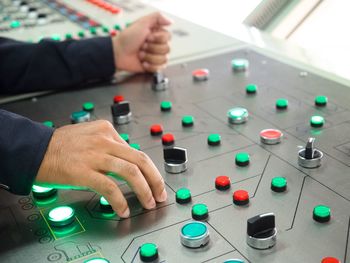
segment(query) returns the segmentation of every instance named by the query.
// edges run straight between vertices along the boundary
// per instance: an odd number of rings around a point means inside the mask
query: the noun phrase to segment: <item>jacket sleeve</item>
[[[1,187],[6,189],[15,194],[29,194],[33,183],[42,161],[54,130],[39,123],[34,122],[26,118],[0,109],[0,183]]]
[[[11,94],[47,90],[60,90],[69,88],[82,86],[91,82],[108,79],[112,77],[115,71],[115,67],[113,54],[112,41],[110,37],[98,37],[84,40],[72,40],[60,42],[46,39],[34,44],[17,41],[5,38],[0,38],[0,93],[5,94]]]

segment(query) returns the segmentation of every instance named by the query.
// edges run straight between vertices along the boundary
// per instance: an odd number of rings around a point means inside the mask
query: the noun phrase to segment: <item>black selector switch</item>
[[[130,105],[128,101],[124,101],[122,102],[113,104],[112,106],[111,104],[111,110],[114,124],[120,125],[129,123],[131,120],[132,113],[130,109]]]
[[[306,168],[316,168],[320,166],[321,164],[321,160],[323,156],[323,153],[319,150],[314,147],[314,144],[315,138],[309,138],[306,144],[305,148],[301,149],[298,153],[298,164],[303,167]]]
[[[168,78],[164,77],[164,76],[161,72],[157,72],[153,74],[152,87],[153,90],[158,91],[162,91],[168,88],[169,80]]]
[[[163,150],[164,156],[164,165],[166,172],[171,173],[179,173],[184,172],[187,168],[187,150],[183,148],[178,147],[174,147],[172,148],[167,148]]]
[[[277,231],[275,225],[275,215],[272,213],[264,213],[266,214],[261,214],[248,219],[247,222],[247,244],[252,247],[256,249],[267,249],[273,247],[276,243],[276,239]]]

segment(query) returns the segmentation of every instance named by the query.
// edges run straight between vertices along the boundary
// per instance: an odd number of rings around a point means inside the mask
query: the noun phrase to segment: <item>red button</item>
[[[207,69],[197,69],[192,72],[192,75],[195,80],[204,80],[208,79],[209,74],[209,70]]]
[[[262,143],[269,144],[276,144],[281,142],[281,137],[282,139],[283,134],[280,130],[276,129],[265,129],[260,132],[260,138]]]
[[[233,202],[237,205],[245,205],[249,203],[249,195],[247,191],[243,190],[238,190],[233,193]]]
[[[321,263],[340,263],[342,262],[338,259],[333,257],[326,257],[322,259]]]
[[[151,135],[154,136],[161,135],[163,133],[163,129],[162,125],[158,124],[155,124],[151,126],[150,131]]]
[[[221,190],[226,190],[230,188],[231,182],[229,177],[227,176],[219,176],[217,177],[216,177],[215,181],[215,185],[216,189]]]
[[[113,99],[114,103],[119,103],[123,101],[124,101],[124,97],[121,95],[116,95],[116,97],[115,95]]]
[[[170,133],[166,133],[168,134],[164,134],[162,137],[162,141],[163,145],[172,145],[174,143],[175,139],[174,135]]]
[[[110,32],[110,36],[112,36],[112,37],[117,35],[118,33],[118,31],[116,30],[111,30]]]

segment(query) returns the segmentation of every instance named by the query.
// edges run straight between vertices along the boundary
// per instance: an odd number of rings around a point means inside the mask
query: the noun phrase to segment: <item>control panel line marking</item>
[[[258,189],[259,186],[263,177],[268,164],[271,156],[271,155],[270,153],[267,159],[266,163],[264,167],[261,175],[255,190],[253,195],[252,198],[254,198]]]
[[[136,252],[131,261],[131,263],[134,262],[134,261],[136,258],[140,249],[140,248],[139,246]]]
[[[55,240],[57,240],[57,239],[54,233],[50,227],[44,215],[43,214],[42,210],[39,210],[39,211],[45,222],[51,233]]]
[[[121,260],[122,258],[123,262],[126,262],[123,258],[124,255],[134,241],[136,239],[134,238],[136,237],[132,238],[131,242],[130,242],[121,255]]]
[[[305,181],[307,177],[305,176],[303,179],[303,180],[299,194],[297,202],[294,213],[292,222],[291,226],[287,229],[285,230],[287,231],[291,230],[293,228],[296,216],[298,209],[299,204],[301,199],[302,192],[304,187]]]
[[[345,247],[344,263],[348,262],[347,261],[347,252],[349,244],[350,228],[350,215],[349,217],[348,228],[347,233],[347,237]]]

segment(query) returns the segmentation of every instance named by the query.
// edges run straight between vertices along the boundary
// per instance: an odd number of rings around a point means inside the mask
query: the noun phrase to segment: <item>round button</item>
[[[248,69],[249,65],[249,61],[246,59],[240,58],[236,58],[238,59],[233,59],[231,62],[231,66],[234,71],[244,71]]]
[[[162,101],[160,105],[161,111],[166,112],[171,110],[172,106],[172,102],[168,101]]]
[[[183,116],[182,121],[182,126],[185,127],[189,127],[193,126],[194,122],[194,117],[189,115],[185,115],[187,116]]]
[[[104,258],[93,258],[89,259],[83,262],[86,263],[110,263],[110,261]]]
[[[235,157],[235,162],[237,166],[239,166],[243,167],[249,165],[250,159],[250,157],[248,153],[244,152],[239,152],[241,153],[237,153]]]
[[[56,227],[60,227],[65,226],[71,224],[74,220],[74,216],[75,214],[74,209],[68,206],[60,206],[50,210],[48,216],[48,220],[51,226]]]
[[[230,188],[231,184],[230,178],[227,176],[218,176],[217,178],[216,176],[215,182],[215,186],[217,190],[222,190],[220,191],[226,190]]]
[[[246,87],[246,93],[249,94],[255,94],[257,91],[257,85],[253,84],[248,84]]]
[[[39,186],[34,184],[32,187],[32,192],[34,197],[39,199],[52,197],[54,195],[57,193],[57,190],[53,188]]]
[[[288,105],[288,100],[283,98],[280,98],[276,100],[276,108],[280,110],[282,110],[287,109]]]
[[[85,36],[85,35],[84,31],[80,31],[79,30],[78,35],[80,38],[84,38]]]
[[[111,30],[109,34],[110,34],[111,37],[115,36],[119,33],[118,32],[117,30]]]
[[[325,122],[324,118],[321,116],[312,116],[310,119],[310,124],[312,127],[319,128],[323,126]]]
[[[165,134],[162,137],[162,144],[166,146],[169,146],[174,144],[175,140],[175,138],[173,134],[169,133]]]
[[[265,129],[260,132],[260,139],[262,143],[270,145],[277,144],[281,142],[281,138],[283,137],[283,133],[280,130],[276,129]]]
[[[129,141],[129,134],[125,133],[120,133],[119,135],[122,139],[128,143],[129,143],[130,139]]]
[[[226,260],[222,263],[244,263],[244,261],[240,259],[229,259],[227,260]]]
[[[71,115],[71,121],[73,124],[77,123],[88,122],[90,119],[90,113],[85,111],[76,111],[78,112],[73,112]]]
[[[249,195],[247,191],[243,190],[238,190],[233,193],[233,203],[239,206],[247,205],[249,202]]]
[[[66,33],[65,36],[66,39],[68,40],[73,39],[73,35],[70,33]]]
[[[109,203],[102,195],[100,198],[100,208],[105,211],[109,212],[113,212],[112,206]]]
[[[334,257],[326,257],[322,259],[321,263],[340,263],[342,262],[338,259]]]
[[[102,31],[105,33],[109,33],[109,28],[106,26],[102,26]]]
[[[191,202],[191,193],[189,189],[185,188],[180,188],[176,193],[176,202],[180,204],[185,204]]]
[[[53,128],[55,127],[54,123],[51,121],[44,121],[42,124],[48,127]]]
[[[51,36],[51,39],[55,41],[60,41],[61,39],[60,35],[56,34],[55,34]]]
[[[92,35],[96,35],[97,33],[97,31],[95,27],[90,27],[90,32]]]
[[[315,99],[315,104],[316,106],[323,107],[327,105],[328,99],[326,96],[322,96],[320,95],[321,96],[316,96]]]
[[[287,187],[287,182],[286,178],[282,177],[274,177],[271,181],[271,190],[275,192],[282,192],[286,191]]]
[[[234,124],[240,124],[246,122],[248,118],[249,114],[247,109],[239,107],[234,108],[230,109],[227,113],[229,123]]]
[[[140,144],[135,143],[131,143],[130,146],[132,148],[137,149],[135,150],[140,150],[141,149]]]
[[[85,102],[83,105],[83,110],[88,112],[92,112],[93,111],[95,106],[94,103],[90,102]]]
[[[115,103],[119,103],[124,101],[124,97],[121,95],[115,95],[113,98],[113,102]]]
[[[162,125],[158,124],[155,124],[150,127],[150,132],[152,136],[157,136],[162,134],[163,133],[163,129]]]
[[[210,134],[208,137],[207,141],[208,145],[212,146],[216,146],[220,145],[221,141],[221,136],[218,134]]]
[[[193,79],[197,81],[204,81],[208,79],[209,77],[209,70],[207,69],[197,69],[192,72]]]
[[[13,28],[17,28],[21,26],[21,23],[19,21],[15,20],[16,21],[12,21],[10,24],[10,27]]]
[[[156,260],[157,258],[158,260],[158,249],[156,245],[152,243],[146,243],[142,245],[141,245],[139,253],[141,261],[146,262],[151,262]]]
[[[315,207],[314,206],[313,213],[313,219],[318,222],[322,223],[329,222],[331,217],[331,212],[330,208],[324,205],[319,205]]]
[[[195,220],[204,220],[208,218],[208,209],[207,205],[203,204],[196,204],[192,206],[192,218]]]
[[[117,24],[115,24],[114,27],[115,30],[121,31],[122,30],[121,25]]]
[[[209,241],[209,232],[207,227],[205,223],[199,222],[191,222],[184,225],[181,230],[181,242],[184,246],[192,248],[198,248],[206,245]]]

